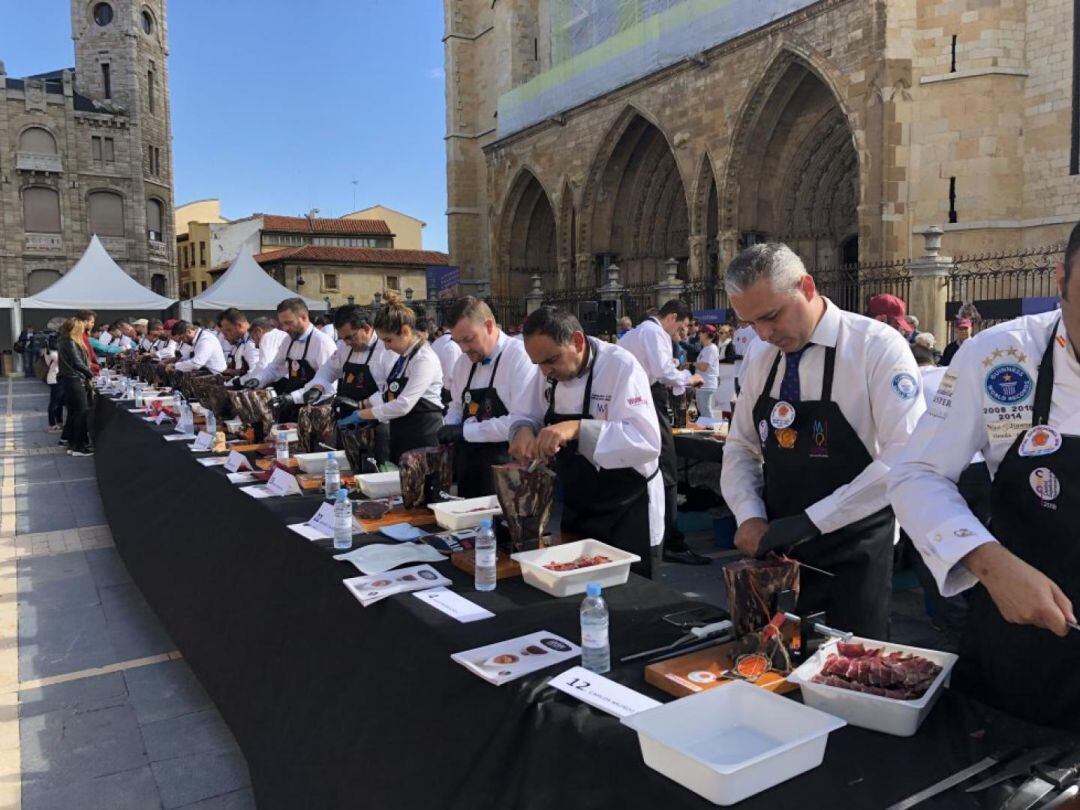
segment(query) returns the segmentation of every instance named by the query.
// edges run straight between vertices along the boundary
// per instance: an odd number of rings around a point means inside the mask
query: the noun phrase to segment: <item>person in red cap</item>
[[[947,345],[943,353],[939,365],[947,367],[951,362],[953,357],[964,342],[972,336],[973,325],[971,320],[967,318],[958,318],[954,323],[954,329],[955,339]]]
[[[908,319],[905,302],[900,298],[891,294],[876,294],[869,300],[869,315],[875,319],[886,323],[899,331],[907,338],[913,333],[914,327]]]

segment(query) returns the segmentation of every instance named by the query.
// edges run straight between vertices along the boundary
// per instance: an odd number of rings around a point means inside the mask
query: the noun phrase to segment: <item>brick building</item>
[[[811,266],[902,260],[921,252],[921,232],[932,224],[944,227],[944,253],[958,255],[1047,245],[1063,238],[1080,215],[1080,148],[1074,104],[1073,3],[1066,0],[816,0],[445,0],[449,253],[465,279],[489,279],[495,296],[519,297],[538,273],[545,289],[597,286],[608,263],[618,263],[624,283],[655,281],[670,257],[685,281],[714,277],[740,247],[765,238],[790,242]]]
[[[95,232],[114,259],[139,282],[163,294],[176,295],[177,282],[173,258],[172,167],[166,0],[71,0],[75,67],[23,78],[8,78],[0,61],[0,297],[26,297],[50,285],[78,260]]]

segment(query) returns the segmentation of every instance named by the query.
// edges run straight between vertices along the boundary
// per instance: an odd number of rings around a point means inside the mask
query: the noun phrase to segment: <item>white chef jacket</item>
[[[693,372],[679,369],[673,354],[672,338],[662,327],[657,319],[650,317],[645,320],[629,331],[618,341],[618,345],[632,354],[644,369],[650,384],[659,383],[679,394],[689,385]]]
[[[228,340],[222,331],[215,329],[211,331],[218,340],[222,348],[223,352],[227,355],[233,346]]]
[[[450,333],[446,333],[433,341],[431,345],[439,360],[442,371],[443,381],[442,386],[448,390],[451,388],[453,371],[458,359],[462,354],[460,347],[453,341]]]
[[[526,352],[523,342],[513,340],[500,330],[496,345],[490,356],[477,367],[472,379],[471,388],[493,387],[509,413],[505,416],[479,421],[474,417],[464,418],[464,392],[473,363],[464,352],[458,358],[452,371],[450,388],[452,397],[444,423],[450,425],[463,424],[462,434],[466,442],[508,442],[511,423],[511,416],[515,409],[515,400],[528,392],[538,371]],[[497,359],[498,363],[498,376],[492,381]]]
[[[827,299],[825,313],[813,332],[799,366],[800,393],[803,399],[818,400],[822,390],[826,346],[836,346],[832,397],[874,460],[852,481],[810,506],[805,512],[823,534],[831,533],[888,507],[887,473],[900,454],[926,407],[920,392],[921,375],[907,343],[897,330],[858,314],[844,311]],[[761,341],[753,342],[742,368],[742,386],[725,446],[721,478],[722,493],[738,524],[752,518],[768,519],[762,494],[764,486],[762,445],[753,410],[779,350],[771,344]],[[786,361],[780,360],[771,395],[778,398]]]
[[[322,388],[325,393],[335,393],[338,382],[343,376],[346,362],[363,363],[368,355],[371,345],[363,349],[355,350],[347,343],[339,345],[333,357],[319,368],[311,383],[306,386],[304,390],[316,385]],[[383,341],[379,339],[373,334],[374,349],[371,353],[369,368],[378,389],[367,401],[372,405],[383,402],[381,394],[386,385],[387,376],[399,357],[396,353],[388,349]]]
[[[408,379],[403,388],[395,394],[393,401],[373,403],[371,407],[375,419],[381,422],[385,422],[408,415],[421,399],[425,399],[442,409],[441,391],[443,386],[441,365],[437,356],[430,343],[422,341],[420,347],[409,361],[405,374]],[[388,370],[388,375],[392,373],[396,360]],[[385,390],[381,399],[385,400]]]
[[[251,368],[248,375],[256,375],[272,362],[276,358],[281,344],[291,339],[285,331],[277,328],[264,332],[258,346],[259,354],[257,364]]]
[[[335,328],[332,323],[328,323],[323,326],[320,330],[325,334],[330,337],[337,342],[337,333]]]
[[[974,585],[978,579],[959,561],[979,545],[996,540],[993,534],[972,514],[955,485],[976,451],[981,451],[992,477],[1018,434],[1030,428],[1039,363],[1054,333],[1054,385],[1048,424],[1066,435],[1080,435],[1080,365],[1062,323],[1053,333],[1061,313],[1056,311],[1020,318],[987,330],[965,341],[955,355],[926,414],[890,474],[889,494],[898,517],[933,574],[943,595],[952,596]],[[1008,373],[1017,387],[1005,389],[998,380]]]
[[[310,324],[302,336],[294,340],[286,334],[286,340],[281,343],[273,360],[255,374],[248,374],[244,379],[257,378],[260,387],[264,387],[289,376],[289,360],[305,359],[315,372],[334,355],[337,349],[335,341]],[[288,394],[293,402],[299,404],[303,399],[303,388]]]
[[[182,360],[176,363],[175,367],[178,372],[191,372],[205,368],[215,373],[219,374],[225,370],[226,364],[225,357],[220,344],[214,334],[204,329],[200,329],[197,333],[192,344],[192,351],[190,359]]]
[[[650,544],[654,547],[662,542],[664,531],[664,489],[662,476],[657,473],[660,449],[660,428],[651,396],[649,380],[643,368],[628,351],[616,345],[589,338],[594,367],[589,412],[593,418],[581,421],[578,451],[598,469],[616,469],[630,467],[648,479]],[[515,401],[515,408],[511,415],[511,440],[518,427],[528,424],[539,433],[548,407],[547,394],[550,384],[542,374],[536,373],[528,390]],[[555,386],[554,407],[556,414],[581,414],[588,375],[587,371],[571,381],[561,381]]]
[[[152,347],[152,343],[147,336],[141,336],[137,344],[138,349],[142,351],[149,351]]]
[[[738,380],[741,388],[741,371],[743,360],[749,352],[752,345],[760,340],[752,326],[747,325],[735,330],[732,338],[736,359],[734,364],[735,368],[735,378]]]
[[[156,354],[159,359],[167,359],[176,355],[178,348],[178,341],[172,338],[170,338],[161,342],[162,348],[158,349]]]
[[[109,345],[118,345],[125,349],[133,349],[135,346],[135,342],[129,337],[123,334],[118,337],[119,338]]]
[[[249,334],[245,334],[234,344],[229,344],[225,352],[229,367],[239,370],[242,366],[243,361],[246,361],[249,373],[258,368],[261,354],[259,348]]]

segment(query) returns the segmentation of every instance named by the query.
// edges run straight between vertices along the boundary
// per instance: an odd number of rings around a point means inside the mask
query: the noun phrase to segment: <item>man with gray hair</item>
[[[725,286],[738,317],[752,326],[761,340],[750,345],[741,370],[741,389],[725,449],[721,481],[723,494],[738,523],[736,546],[753,557],[777,550],[831,575],[803,567],[798,607],[801,614],[825,610],[827,623],[868,638],[887,639],[895,523],[886,490],[889,467],[902,451],[925,408],[917,365],[903,336],[883,323],[843,310],[821,295],[799,257],[784,244],[758,244],[739,254],[726,270]]]

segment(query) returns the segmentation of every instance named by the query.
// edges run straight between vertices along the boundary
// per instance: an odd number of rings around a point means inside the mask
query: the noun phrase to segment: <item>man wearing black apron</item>
[[[184,373],[205,372],[221,374],[225,368],[224,354],[216,337],[206,330],[184,321],[180,321],[173,327],[173,335],[191,347],[188,357],[170,365],[168,370],[173,370]]]
[[[721,481],[723,494],[738,523],[736,546],[745,553],[760,556],[774,550],[833,575],[818,573],[805,566],[801,571],[798,609],[804,613],[825,610],[829,624],[868,638],[887,639],[895,523],[887,498],[886,480],[889,464],[900,454],[925,407],[919,388],[920,375],[908,345],[896,331],[860,315],[843,311],[818,294],[800,259],[785,245],[761,244],[742,252],[727,269],[725,283],[738,317],[754,326],[763,342],[753,343],[742,365],[742,386],[725,449]]]
[[[337,397],[334,403],[334,415],[341,430],[372,430],[364,446],[369,447],[376,462],[380,464],[389,459],[389,426],[380,422],[369,428],[360,426],[359,409],[381,401],[381,391],[385,388],[388,373],[398,358],[378,338],[362,307],[349,305],[337,310],[333,325],[344,344],[330,361],[319,369],[304,395],[305,403],[312,404],[336,391]]]
[[[658,417],[662,440],[660,464],[665,491],[665,529],[663,555],[665,561],[694,565],[706,565],[712,562],[709,558],[698,554],[688,547],[683,533],[677,526],[677,463],[672,425],[671,394],[681,395],[687,387],[701,385],[702,378],[693,372],[680,369],[673,353],[673,342],[685,337],[692,311],[686,302],[676,299],[663,304],[656,316],[647,318],[620,338],[619,345],[635,357],[645,371],[651,385],[651,398]]]
[[[333,339],[314,327],[309,318],[309,310],[302,298],[289,298],[278,304],[277,313],[280,326],[290,338],[283,343],[276,357],[259,371],[242,379],[245,387],[272,387],[279,396],[276,401],[279,421],[294,421],[298,406],[303,400],[303,390],[313,380],[318,369],[336,353],[337,346]]]
[[[224,376],[231,377],[248,375],[257,365],[259,358],[259,350],[250,332],[250,325],[244,313],[235,308],[230,308],[223,311],[218,317],[218,326],[229,347],[226,351],[226,368]]]
[[[492,466],[507,463],[511,403],[532,384],[537,369],[528,356],[523,343],[509,338],[497,325],[493,314],[485,301],[470,296],[458,300],[448,314],[452,339],[463,350],[451,373],[451,400],[444,425],[439,432],[440,443],[454,443],[457,447],[454,457],[457,494],[463,497],[477,497],[495,494]]]
[[[1074,602],[1080,595],[1080,548],[1076,532],[1080,511],[1080,381],[1077,339],[1080,325],[1080,225],[1073,232],[1057,272],[1061,310],[1023,317],[981,332],[960,346],[903,458],[890,473],[890,495],[898,516],[947,598],[974,587],[953,684],[992,705],[1036,723],[1080,731],[1080,683],[1075,672],[1080,650]],[[960,497],[956,482],[975,451],[981,451],[993,477],[990,528],[984,526]]]
[[[523,328],[526,352],[541,372],[513,406],[510,451],[515,459],[526,464],[538,459],[551,463],[562,489],[563,505],[560,529],[564,534],[597,539],[638,555],[641,559],[633,570],[650,577],[664,536],[664,484],[659,474],[660,428],[650,397],[647,375],[631,354],[620,347],[587,337],[576,317],[567,311],[545,307],[528,315]]]

